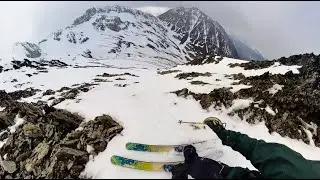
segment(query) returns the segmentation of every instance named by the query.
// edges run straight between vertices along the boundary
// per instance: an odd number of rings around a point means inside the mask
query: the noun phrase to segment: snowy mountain
[[[157,17],[141,11],[121,6],[108,6],[104,8],[92,8],[87,10],[82,16],[75,19],[72,25],[50,34],[49,36],[38,43],[23,42],[16,44],[13,50],[13,60],[18,61],[22,61],[26,58],[32,61],[49,60],[58,60],[67,64],[81,66],[90,64],[93,65],[116,65],[126,67],[171,67],[182,64],[199,57],[206,57],[206,55],[218,55],[227,57],[238,58],[238,54],[245,55],[249,51],[244,48],[236,49],[239,43],[233,43],[220,24],[209,17],[196,8],[178,8],[172,9]],[[251,57],[251,53],[247,56]]]
[[[76,19],[71,26],[59,30],[37,44],[41,50],[41,56],[38,52],[35,56],[29,56],[30,48],[28,45],[23,53],[20,47],[25,45],[20,43],[16,45],[19,47],[14,49],[14,59],[19,60],[24,58],[43,59],[52,59],[59,60],[68,64],[74,64],[103,63],[108,64],[111,60],[113,65],[118,64],[129,66],[134,66],[169,67],[186,62],[179,45],[172,38],[172,32],[167,29],[159,19],[151,15],[141,11],[119,6],[108,6],[104,8],[93,8],[89,9],[80,17]]]
[[[311,54],[293,56],[272,61],[264,61],[252,62],[228,58],[217,58],[210,63],[199,65],[180,65],[174,68],[157,70],[132,68],[100,67],[44,66],[47,70],[35,69],[23,66],[13,71],[5,71],[1,73],[0,108],[0,154],[4,161],[1,165],[0,178],[75,178],[79,177],[102,178],[171,178],[171,173],[142,171],[113,165],[110,161],[111,156],[118,155],[138,160],[151,161],[182,161],[184,157],[173,153],[150,153],[129,151],[124,148],[128,141],[149,144],[185,144],[207,140],[206,144],[197,149],[199,155],[220,161],[229,165],[255,169],[249,161],[229,147],[224,146],[213,131],[200,125],[196,126],[180,125],[179,120],[198,122],[210,116],[218,117],[227,124],[226,128],[247,134],[252,137],[286,145],[311,160],[320,160],[320,138],[318,114],[319,106],[319,82],[318,77],[320,57]]]
[[[259,50],[251,48],[249,45],[240,40],[236,37],[232,35],[229,35],[229,36],[233,42],[236,49],[238,53],[239,57],[239,59],[248,60],[257,60],[262,61],[260,60],[265,60],[265,59]]]
[[[163,21],[158,18],[140,11],[117,6],[102,8],[91,8],[82,16],[76,19],[71,26],[53,33],[39,43],[22,42],[15,45],[13,55],[0,60],[0,179],[7,179],[37,179],[116,178],[120,179],[129,178],[171,178],[171,173],[143,171],[116,166],[111,163],[110,156],[117,155],[144,161],[162,161],[166,162],[183,161],[183,156],[175,153],[152,153],[129,151],[125,148],[126,142],[166,145],[188,144],[201,141],[207,142],[197,147],[198,155],[220,161],[228,165],[256,169],[249,161],[229,147],[224,146],[213,131],[202,125],[178,124],[179,120],[199,122],[210,116],[218,117],[226,125],[226,129],[237,131],[258,139],[284,144],[298,152],[307,159],[320,160],[320,123],[319,118],[320,100],[320,55],[308,54],[290,56],[270,61],[249,61],[217,56],[221,53],[238,56],[232,42],[219,26],[196,9],[177,9],[167,11],[167,20]],[[182,27],[180,21],[190,23],[199,22],[191,31],[190,26]],[[190,32],[190,34],[182,44],[181,32]],[[195,32],[206,35],[202,38],[193,39]],[[179,13],[192,17],[190,21],[183,18]],[[217,46],[206,45],[208,41],[216,42]],[[167,21],[178,22],[174,28]],[[204,56],[192,59],[195,55]],[[177,16],[168,16],[178,12]],[[210,51],[217,54],[206,54]]]
[[[180,45],[184,46],[186,51],[192,58],[200,56],[203,57],[214,54],[233,58],[239,58],[238,53],[228,35],[220,24],[212,19],[197,8],[189,8],[179,7],[170,10],[158,16],[162,20],[167,23],[168,28],[169,28],[178,34],[174,37],[180,41]]]

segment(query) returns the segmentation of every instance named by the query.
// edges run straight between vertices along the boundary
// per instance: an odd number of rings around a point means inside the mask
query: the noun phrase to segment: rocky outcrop
[[[189,73],[180,73],[175,76],[175,78],[182,79],[192,78],[202,76],[206,77],[210,77],[211,75],[211,73],[207,72],[205,73],[191,72]]]
[[[15,45],[15,49],[18,48],[23,50],[27,58],[37,58],[41,56],[41,50],[39,46],[35,44],[28,42],[22,42],[20,43],[16,43]]]
[[[243,84],[251,86],[250,88],[241,89],[234,93],[225,88],[212,90],[209,94],[197,94],[185,89],[173,92],[179,96],[185,97],[190,95],[199,102],[204,109],[211,107],[218,109],[223,106],[227,108],[232,106],[234,100],[241,99],[251,99],[254,101],[247,107],[233,110],[229,115],[237,115],[242,119],[252,123],[260,122],[264,121],[270,132],[277,131],[280,135],[303,140],[305,143],[310,143],[303,129],[308,129],[312,134],[316,146],[320,147],[320,134],[318,133],[320,125],[319,117],[320,117],[320,66],[320,55],[316,56],[313,54],[303,54],[271,61],[252,61],[247,63],[230,65],[244,67],[244,69],[261,69],[269,67],[277,63],[288,65],[298,65],[302,66],[299,70],[300,74],[295,74],[291,71],[284,74],[272,74],[267,72],[259,76],[255,76],[245,77],[242,73],[229,76],[235,80],[240,80],[234,84]]]
[[[108,115],[99,116],[92,120],[87,122],[83,122],[83,117],[65,110],[53,108],[46,105],[43,107],[21,102],[12,102],[7,105],[5,110],[1,112],[2,119],[12,120],[17,114],[26,121],[17,128],[15,132],[8,135],[6,142],[0,150],[0,164],[2,168],[0,170],[0,176],[2,179],[17,178],[29,179],[38,178],[52,179],[79,178],[80,174],[84,169],[86,164],[89,160],[89,156],[94,156],[105,150],[109,141],[124,129]],[[4,129],[1,131],[8,131]]]

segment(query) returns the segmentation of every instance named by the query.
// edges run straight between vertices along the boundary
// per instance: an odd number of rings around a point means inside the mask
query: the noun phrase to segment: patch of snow
[[[2,148],[5,143],[6,143],[7,139],[6,139],[2,141],[0,141],[0,148]]]
[[[75,129],[75,131],[81,131],[85,128],[81,127],[77,127],[79,128]]]
[[[12,126],[8,127],[8,128],[10,131],[10,133],[14,133],[16,130],[16,128],[23,124],[25,120],[19,117],[19,114],[17,114],[14,120],[15,122],[16,123]]]
[[[306,123],[305,121],[300,118],[299,119],[302,124],[304,128],[308,129],[312,129],[313,133],[312,134],[317,136],[317,131],[318,127],[317,124],[316,124],[312,122],[309,123],[311,124]]]
[[[303,127],[302,127],[308,138],[309,142],[309,143],[311,146],[315,146],[315,145],[314,141],[312,137],[313,137],[313,134],[307,129]]]
[[[276,115],[276,114],[271,108],[268,104],[267,107],[265,109],[268,113],[272,115]]]
[[[271,94],[275,94],[276,93],[284,87],[283,85],[275,84],[270,88],[269,87],[268,92]]]
[[[237,99],[233,101],[232,105],[229,109],[231,110],[229,111],[234,111],[236,110],[243,109],[250,106],[250,104],[254,101],[251,99]]]
[[[91,145],[87,145],[86,149],[88,153],[92,153],[90,152],[94,151],[94,149]]]
[[[0,111],[3,111],[5,108],[6,107],[0,107]]]

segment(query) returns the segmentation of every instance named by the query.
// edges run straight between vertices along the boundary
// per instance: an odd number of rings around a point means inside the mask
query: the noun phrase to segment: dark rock
[[[55,91],[54,91],[50,89],[46,91],[43,93],[43,96],[50,95],[54,95],[55,93]]]
[[[65,99],[63,96],[62,98],[54,99],[51,105],[52,106],[54,106],[64,101]]]
[[[6,130],[5,132],[3,132],[0,136],[0,141],[2,141],[8,138],[9,134]]]
[[[8,93],[9,96],[14,100],[18,100],[22,98],[25,98],[33,96],[39,91],[42,91],[38,89],[28,88],[24,90],[20,90]]]
[[[159,71],[157,72],[158,74],[163,75],[172,73],[181,72],[181,70],[169,70],[165,71]]]
[[[206,83],[201,81],[191,81],[190,84],[195,85],[205,85],[210,83]]]
[[[175,78],[182,79],[186,79],[190,77],[197,77],[201,76],[210,77],[211,75],[212,74],[208,72],[204,73],[193,72],[189,73],[181,73],[176,75]]]

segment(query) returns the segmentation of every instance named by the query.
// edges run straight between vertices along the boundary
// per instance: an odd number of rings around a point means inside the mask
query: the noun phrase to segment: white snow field
[[[47,100],[48,96],[42,97],[41,94],[48,89],[57,90],[64,86],[70,86],[77,83],[92,82],[96,75],[104,73],[116,74],[128,72],[140,77],[121,76],[127,80],[117,81],[116,77],[105,78],[113,82],[102,82],[87,93],[81,93],[77,98],[80,102],[73,100],[66,100],[54,107],[66,109],[73,112],[77,112],[89,121],[98,115],[107,114],[115,118],[124,128],[123,132],[111,140],[105,150],[89,161],[83,173],[89,177],[96,178],[171,178],[171,174],[164,172],[154,172],[131,169],[112,165],[109,158],[113,155],[119,155],[138,160],[151,161],[182,161],[184,157],[169,153],[151,153],[127,151],[124,146],[128,141],[151,144],[182,144],[205,140],[209,140],[207,144],[210,149],[199,151],[200,155],[220,161],[232,166],[248,167],[250,169],[255,169],[250,162],[237,152],[233,151],[230,147],[223,146],[217,136],[208,127],[204,129],[202,125],[196,130],[191,126],[178,124],[178,120],[191,121],[203,121],[206,117],[215,116],[227,124],[226,128],[248,134],[249,136],[271,142],[282,143],[300,153],[307,159],[320,160],[320,148],[286,137],[282,137],[276,133],[269,134],[264,122],[251,125],[236,116],[231,117],[227,115],[230,109],[215,110],[211,107],[207,110],[202,109],[199,103],[190,97],[185,98],[179,97],[169,92],[187,88],[196,93],[200,92],[207,93],[215,88],[228,87],[233,87],[232,91],[236,91],[242,88],[246,88],[250,86],[236,85],[231,85],[234,81],[224,75],[242,73],[246,76],[260,75],[266,72],[283,74],[290,70],[297,74],[299,66],[285,66],[277,64],[269,68],[257,70],[245,70],[241,67],[229,68],[228,63],[247,62],[228,58],[225,58],[217,64],[213,63],[204,65],[194,66],[181,65],[172,69],[184,72],[209,72],[214,74],[210,77],[197,77],[189,80],[174,78],[179,72],[161,75],[154,69],[134,69],[100,68],[80,68],[50,69],[48,73],[43,73],[30,77],[24,74],[32,70],[24,68],[14,73],[9,71],[1,73],[0,89],[4,89],[8,92],[32,87],[44,90],[36,95],[22,100],[29,102],[41,100]],[[247,107],[254,100],[250,99],[234,100],[234,105],[229,108],[236,109]],[[193,85],[189,82],[193,80],[200,80],[210,84],[204,85]],[[274,115],[277,111],[269,107],[265,110]],[[119,87],[114,84],[129,84],[125,87]],[[19,82],[10,83],[15,77]],[[16,84],[27,83],[18,87],[14,87]]]

